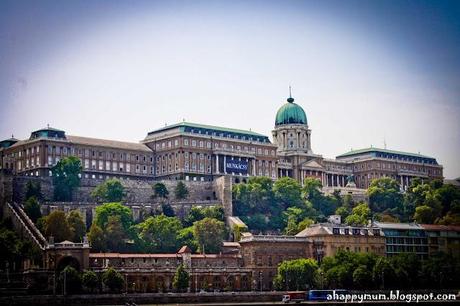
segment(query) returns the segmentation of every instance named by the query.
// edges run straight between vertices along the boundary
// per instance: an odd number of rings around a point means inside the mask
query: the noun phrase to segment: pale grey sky
[[[285,101],[291,83],[294,99],[305,109],[312,132],[312,146],[315,153],[331,158],[352,149],[374,146],[383,147],[384,137],[389,149],[417,152],[435,157],[445,168],[444,173],[447,178],[460,177],[460,126],[459,122],[460,106],[460,9],[456,1],[352,1],[90,1],[2,1],[0,7],[0,138],[27,138],[31,131],[49,124],[74,135],[132,141],[140,141],[151,130],[184,120],[200,123],[253,130],[271,136],[276,111]]]

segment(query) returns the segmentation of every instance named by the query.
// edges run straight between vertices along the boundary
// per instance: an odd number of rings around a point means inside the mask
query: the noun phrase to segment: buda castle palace
[[[338,189],[350,193],[368,188],[373,178],[390,177],[399,181],[402,190],[406,189],[413,178],[418,177],[424,179],[443,178],[443,167],[432,157],[416,154],[372,147],[346,152],[331,160],[313,152],[311,145],[312,130],[310,129],[304,109],[290,96],[277,112],[271,141],[268,136],[251,131],[185,122],[169,125],[149,132],[143,141],[135,143],[68,135],[65,131],[49,127],[33,131],[28,139],[20,140],[13,137],[0,142],[0,169],[19,175],[43,177],[52,175],[52,167],[61,159],[67,156],[76,156],[80,158],[83,169],[82,176],[89,179],[102,179],[113,177],[151,180],[156,179],[181,179],[193,181],[211,181],[220,176],[230,176],[235,183],[246,182],[250,176],[266,176],[275,180],[280,177],[292,177],[302,184],[307,176],[319,179],[326,191]]]

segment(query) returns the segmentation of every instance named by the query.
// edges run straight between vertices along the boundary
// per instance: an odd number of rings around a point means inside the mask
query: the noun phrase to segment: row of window
[[[411,162],[418,163],[432,164],[436,164],[436,161],[433,159],[427,158],[411,157],[397,154],[381,153],[375,153],[375,155],[373,156],[390,159],[394,159]]]
[[[389,244],[409,244],[426,245],[428,242],[426,238],[411,238],[391,237],[387,237],[386,239],[386,243]]]
[[[395,252],[408,252],[427,253],[428,251],[428,247],[426,246],[417,246],[397,245],[388,245],[386,246],[386,250],[388,253]]]
[[[417,171],[422,173],[426,173],[430,174],[439,175],[441,174],[441,170],[437,169],[433,169],[412,165],[407,165],[405,164],[401,165],[382,163],[383,164],[377,163],[362,163],[358,165],[355,164],[354,167],[355,170],[368,170],[376,168],[377,169],[396,170],[400,170]]]
[[[333,228],[333,234],[336,235],[344,234],[345,235],[350,235],[350,229],[348,228]],[[364,235],[368,235],[370,230],[366,229],[352,228],[351,231],[352,235],[359,235],[363,234]],[[378,229],[372,229],[372,232],[374,236],[380,236],[380,230]]]
[[[89,159],[84,159],[84,169],[88,169],[104,171],[122,172],[131,173],[131,166],[134,166],[133,164],[114,161],[101,161],[91,160],[91,164]],[[139,173],[146,174],[148,173],[148,168],[146,165],[142,165],[136,164],[135,169],[135,173]],[[153,166],[150,166],[150,174],[154,174],[154,170]]]
[[[265,143],[269,142],[268,137],[260,137],[230,132],[226,132],[209,129],[196,128],[186,127],[185,132],[197,134],[208,135],[210,136],[234,139],[249,141],[256,141]]]
[[[224,143],[219,144],[218,142],[214,142],[214,149],[222,149],[224,150],[249,152],[256,153],[260,155],[264,155],[269,156],[267,155],[275,156],[275,150],[271,150],[259,148],[252,147],[236,145]],[[194,139],[189,140],[186,137],[183,141],[183,146],[189,146],[194,147],[211,149],[212,145],[210,141],[206,141],[200,140],[198,141]],[[175,139],[174,141],[172,140],[162,142],[155,145],[157,150],[175,147],[179,147],[179,139]]]

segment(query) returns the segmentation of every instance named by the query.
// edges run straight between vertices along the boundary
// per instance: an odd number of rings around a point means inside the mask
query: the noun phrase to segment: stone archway
[[[80,267],[80,263],[77,258],[70,256],[64,256],[59,259],[56,266],[56,269],[58,272],[64,270],[67,266],[71,266],[72,267],[78,271],[80,271],[81,265]]]

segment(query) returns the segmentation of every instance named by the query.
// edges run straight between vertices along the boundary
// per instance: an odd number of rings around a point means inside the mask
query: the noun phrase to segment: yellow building
[[[339,249],[356,252],[374,253],[378,255],[385,255],[385,239],[383,233],[379,228],[373,227],[365,227],[349,226],[341,224],[329,223],[322,223],[318,224],[314,224],[297,234],[296,237],[302,237],[311,238],[312,242],[312,255],[317,261],[321,261],[324,256],[334,256]]]

